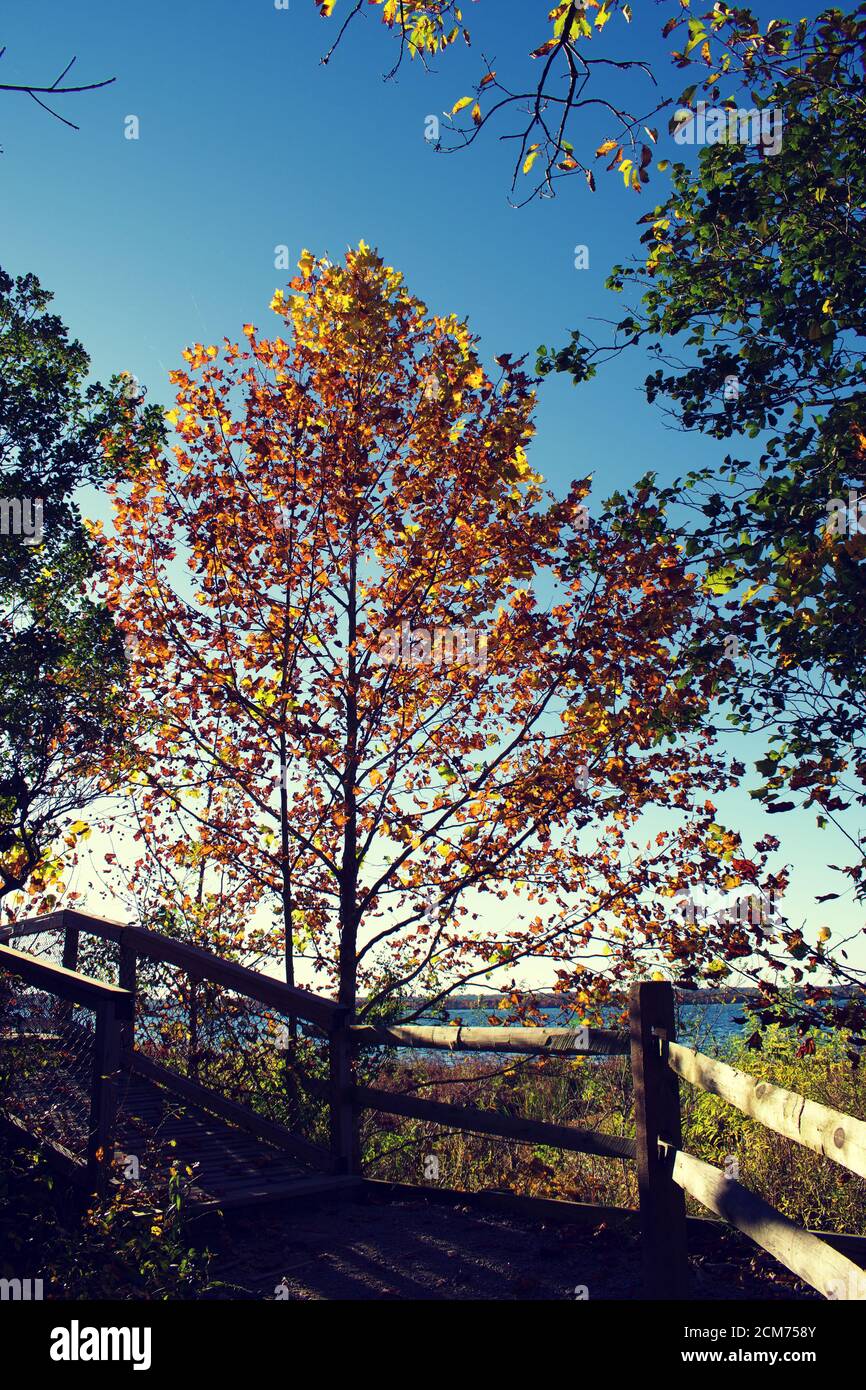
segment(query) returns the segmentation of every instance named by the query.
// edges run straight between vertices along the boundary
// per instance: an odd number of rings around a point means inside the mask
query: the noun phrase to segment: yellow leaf
[[[454,105],[451,113],[452,115],[456,114],[467,106],[471,104],[472,100],[472,96],[464,96],[457,101]]]
[[[539,145],[532,146],[526,158],[522,167],[522,171],[525,175],[529,173],[539,153]]]

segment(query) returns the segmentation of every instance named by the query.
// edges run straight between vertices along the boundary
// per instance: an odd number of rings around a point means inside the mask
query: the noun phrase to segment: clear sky
[[[471,152],[438,156],[424,140],[425,120],[473,89],[486,54],[503,77],[527,73],[527,52],[547,36],[546,5],[538,0],[486,0],[464,6],[474,41],[472,51],[459,42],[428,71],[406,60],[394,81],[382,81],[397,52],[372,7],[355,20],[328,68],[319,61],[337,34],[337,20],[322,21],[313,0],[292,0],[285,11],[269,0],[155,0],[137,6],[109,0],[6,0],[0,22],[0,81],[49,84],[75,54],[77,81],[118,80],[104,91],[57,99],[57,109],[82,128],[62,127],[27,97],[0,93],[0,263],[13,275],[32,270],[55,295],[55,308],[90,352],[97,376],[128,369],[148,388],[148,400],[171,404],[167,375],[190,341],[217,342],[250,320],[266,331],[272,291],[289,277],[274,268],[275,247],[287,244],[293,267],[303,247],[336,258],[362,238],[375,246],[434,311],[467,315],[488,361],[499,352],[534,355],[537,344],[563,345],[571,328],[619,316],[625,305],[603,288],[610,266],[639,252],[636,220],[664,195],[664,175],[637,197],[613,174],[599,173],[594,196],[580,179],[562,182],[560,196],[516,211],[507,201],[514,147],[487,133]],[[615,364],[579,391],[563,378],[542,386],[532,461],[559,493],[573,476],[594,473],[598,499],[652,467],[665,477],[723,456],[722,445],[667,429],[640,389],[648,364],[636,355]],[[833,831],[817,834],[812,816],[766,817],[741,792],[725,799],[722,817],[752,839],[769,830],[783,838],[783,857],[798,866],[785,910],[812,927],[859,924],[863,915],[848,904],[815,908],[814,894],[841,886],[822,866],[846,853]],[[659,39],[666,7],[635,0],[633,25],[614,15],[596,51],[651,60],[669,82],[671,41]],[[604,112],[595,109],[580,134],[585,149],[614,133]],[[632,108],[649,111],[654,100],[649,81],[634,74],[625,79]],[[573,268],[578,244],[589,247],[589,270]],[[124,138],[128,116],[139,118],[140,139]],[[675,150],[664,116],[656,121],[663,144]]]

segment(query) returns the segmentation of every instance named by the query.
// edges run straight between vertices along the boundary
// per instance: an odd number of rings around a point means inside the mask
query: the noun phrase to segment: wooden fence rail
[[[829,1158],[861,1176],[866,1176],[866,1123],[751,1076],[706,1055],[676,1043],[670,1015],[651,1026],[649,1055],[656,1070],[660,1063],[670,1083],[667,1122],[655,1125],[659,1190],[654,1208],[675,1202],[676,1221],[667,1233],[652,1221],[652,1247],[644,1249],[661,1278],[667,1269],[665,1297],[687,1286],[687,1261],[679,1224],[684,1192],[747,1236],[805,1282],[829,1299],[866,1301],[866,1271],[813,1234],[801,1228],[731,1176],[682,1149],[679,1116],[678,1077],[722,1099],[784,1137]]]
[[[672,1042],[668,1048],[668,1065],[682,1079],[729,1102],[744,1113],[784,1137],[836,1162],[866,1179],[866,1123],[742,1072],[722,1062]]]
[[[381,1046],[523,1054],[578,1055],[628,1055],[629,1041],[626,1033],[592,1028],[551,1028],[482,1026],[370,1025],[349,1025],[349,1034],[354,1044],[365,1047]]]

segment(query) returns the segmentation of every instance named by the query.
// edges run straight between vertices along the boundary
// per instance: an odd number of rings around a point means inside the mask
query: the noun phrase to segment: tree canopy
[[[115,487],[115,534],[105,537],[111,611],[134,643],[132,718],[138,739],[137,824],[145,845],[137,876],[155,914],[173,904],[199,938],[235,951],[256,921],[262,950],[280,950],[290,979],[300,951],[347,1004],[376,1003],[381,954],[388,951],[388,988],[432,1000],[527,958],[546,960],[571,1000],[600,1002],[641,964],[676,959],[691,979],[712,978],[763,939],[762,927],[709,926],[684,946],[668,903],[696,866],[727,887],[765,870],[765,851],[746,857],[737,839],[716,822],[710,792],[726,778],[700,728],[709,681],[683,682],[681,656],[701,619],[696,584],[663,534],[629,537],[589,522],[580,480],[561,501],[547,495],[525,452],[533,431],[534,384],[522,362],[502,353],[488,375],[466,323],[430,311],[363,242],[339,266],[304,253],[297,278],[271,301],[281,331],[265,338],[249,323],[241,340],[192,347],[175,373],[177,445],[154,451],[132,479]],[[652,807],[672,822],[648,839],[641,818]],[[509,901],[510,921],[483,905]]]
[[[86,381],[90,362],[81,344],[70,340],[62,320],[49,312],[51,296],[32,274],[14,279],[0,270],[0,476],[3,533],[0,537],[0,606],[3,640],[0,650],[0,900],[21,904],[21,893],[35,894],[38,905],[49,906],[64,877],[62,860],[52,849],[63,830],[70,852],[87,826],[69,819],[109,786],[120,747],[120,697],[125,668],[123,649],[107,611],[91,592],[97,555],[82,525],[76,495],[81,486],[107,476],[103,440],[132,410],[119,377],[108,389]],[[160,433],[158,412],[142,410],[139,428]]]

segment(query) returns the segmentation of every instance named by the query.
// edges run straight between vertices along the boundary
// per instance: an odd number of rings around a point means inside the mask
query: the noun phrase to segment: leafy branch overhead
[[[697,170],[675,164],[670,197],[643,218],[645,258],[614,269],[607,285],[617,293],[633,291],[637,301],[621,316],[608,345],[596,345],[580,329],[558,354],[541,349],[540,369],[567,371],[579,382],[590,377],[614,354],[641,344],[657,365],[646,380],[646,394],[677,427],[737,445],[718,465],[696,469],[665,487],[648,479],[645,505],[664,517],[718,608],[715,638],[693,654],[697,671],[715,660],[717,691],[730,722],[767,740],[751,793],[771,814],[783,814],[798,805],[813,811],[819,827],[833,826],[848,842],[852,861],[841,866],[853,895],[866,897],[866,847],[857,822],[866,803],[866,746],[863,735],[866,656],[866,272],[866,161],[863,146],[866,6],[849,15],[825,14],[803,36],[806,57],[764,67],[755,76],[755,100],[782,113],[784,140],[772,159],[742,145],[720,144],[703,149]],[[636,524],[625,507],[614,504],[624,528]]]
[[[738,85],[749,82],[759,65],[772,65],[794,52],[804,40],[803,26],[772,19],[763,25],[748,10],[717,4],[701,15],[690,14],[690,0],[681,0],[661,31],[664,38],[675,37],[679,45],[669,53],[675,71],[698,64],[701,78],[676,96],[652,69],[649,60],[622,51],[622,27],[606,28],[614,15],[631,26],[632,6],[619,0],[563,0],[549,9],[549,0],[536,0],[540,43],[528,53],[529,64],[522,73],[508,74],[482,49],[479,75],[471,93],[459,95],[448,112],[435,145],[448,154],[474,146],[490,126],[499,129],[499,139],[513,146],[511,192],[519,205],[555,194],[558,181],[577,176],[594,192],[599,159],[606,159],[605,169],[621,174],[625,187],[638,193],[649,180],[659,133],[654,120],[668,109],[692,110],[700,92],[716,102],[731,100]],[[399,45],[397,59],[388,76],[394,77],[406,55],[425,64],[459,42],[473,46],[459,0],[369,0]],[[495,44],[510,21],[488,0],[479,18],[492,26],[490,42]],[[348,6],[336,39],[322,61],[328,64],[352,21],[365,9],[362,0]],[[631,93],[635,73],[643,78],[646,110],[634,109]],[[339,16],[338,0],[314,0],[324,17]],[[620,91],[624,78],[629,80],[629,94]]]

